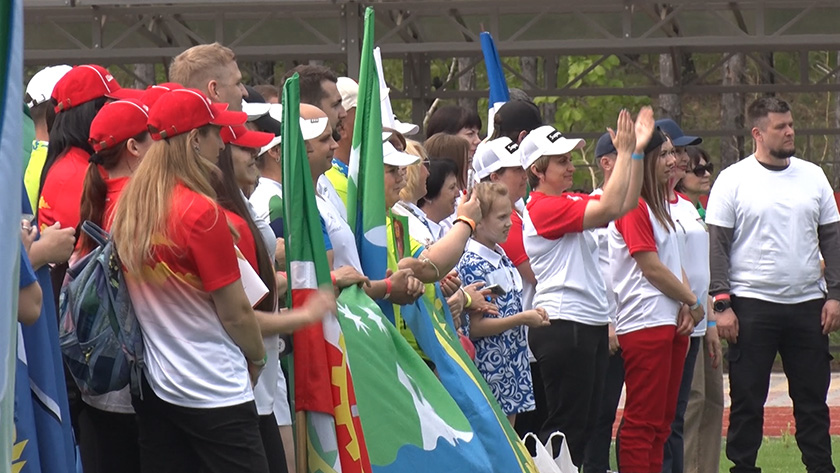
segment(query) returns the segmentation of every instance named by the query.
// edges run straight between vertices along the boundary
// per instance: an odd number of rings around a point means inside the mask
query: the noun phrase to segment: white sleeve
[[[713,186],[708,201],[705,222],[708,224],[728,228],[734,228],[735,224],[735,210],[734,187],[732,179],[728,179],[732,171],[728,169],[721,172]]]
[[[819,169],[820,192],[820,213],[818,225],[824,225],[840,221],[840,214],[838,211],[838,205],[835,199],[833,191],[824,173]]]

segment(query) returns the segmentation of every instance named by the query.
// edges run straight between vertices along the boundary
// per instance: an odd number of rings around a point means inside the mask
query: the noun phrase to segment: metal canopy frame
[[[432,87],[431,61],[439,58],[469,57],[469,67],[458,74],[464,74],[482,63],[478,32],[486,30],[492,33],[501,56],[529,56],[542,58],[544,64],[534,81],[527,79],[517,68],[506,65],[507,71],[523,80],[525,92],[532,96],[564,96],[759,93],[804,93],[840,91],[839,66],[831,70],[815,70],[809,63],[809,53],[840,50],[840,34],[835,26],[840,15],[840,3],[835,0],[755,0],[723,1],[669,0],[667,4],[646,0],[461,0],[442,1],[340,0],[245,0],[112,1],[102,0],[24,0],[26,65],[96,62],[107,65],[163,63],[194,44],[217,41],[234,49],[242,66],[248,69],[248,62],[268,60],[297,61],[319,60],[346,63],[349,76],[358,73],[363,8],[372,5],[377,11],[377,42],[384,58],[403,61],[403,87],[392,89],[392,98],[411,99],[415,122],[434,99],[486,98],[486,90],[457,91],[457,76],[436,88]],[[661,53],[701,53],[717,55],[718,60],[692,77],[675,77],[674,85],[664,84],[658,77],[656,61],[643,61]],[[648,82],[620,88],[610,87],[578,86],[588,73],[613,54],[642,75]],[[742,54],[759,70],[772,71],[773,82],[723,86],[718,76],[722,66],[733,54]],[[599,55],[591,67],[564,83],[558,83],[557,58],[570,55]],[[784,77],[763,59],[762,52],[793,52],[799,59],[798,76]],[[826,134],[838,134],[837,130],[813,130]]]

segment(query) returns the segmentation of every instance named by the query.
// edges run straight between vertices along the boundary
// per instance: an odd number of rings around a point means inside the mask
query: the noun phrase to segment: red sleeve
[[[541,237],[554,240],[562,237],[568,233],[583,232],[583,221],[586,207],[591,196],[565,194],[558,196],[548,196],[537,193],[532,193],[532,197],[527,206],[530,218],[537,232]]]
[[[188,253],[194,264],[205,291],[211,292],[226,286],[240,278],[240,274],[232,235],[224,211],[207,201],[202,197],[196,197],[192,207],[195,211],[193,224],[187,227],[185,236]],[[204,205],[198,202],[204,200]]]
[[[225,209],[225,214],[233,225],[239,235],[239,239],[235,243],[244,257],[257,272],[259,272],[258,265],[258,261],[256,253],[256,247],[253,235],[250,228],[245,220],[238,215]]]
[[[512,262],[514,266],[518,266],[528,260],[528,257],[524,249],[523,236],[522,221],[518,214],[514,211],[511,215],[511,228],[506,241],[500,245]]]
[[[644,200],[640,199],[638,207],[628,213],[615,221],[616,228],[624,239],[631,256],[639,252],[656,252],[657,249],[653,231],[652,223],[649,216],[648,208]]]

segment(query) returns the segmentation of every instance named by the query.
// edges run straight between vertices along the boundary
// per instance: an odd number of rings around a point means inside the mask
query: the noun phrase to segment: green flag
[[[343,290],[338,300],[338,317],[343,334],[354,383],[358,408],[373,470],[378,473],[405,473],[439,471],[493,471],[489,457],[473,431],[469,421],[435,375],[383,314],[378,305],[359,288],[354,286]]]
[[[294,334],[295,410],[305,412],[307,456],[299,460],[307,463],[309,472],[367,473],[371,471],[356,405],[353,384],[343,347],[343,337],[335,316],[330,314],[323,321],[298,330]],[[306,150],[300,127],[300,113],[299,76],[295,73],[283,86],[283,108],[282,139],[284,224],[286,235],[286,255],[291,307],[301,307],[313,292],[323,286],[331,286],[330,275]]]
[[[369,6],[365,12],[363,40],[356,115],[349,164],[347,203],[348,222],[355,235],[358,251],[364,274],[372,280],[384,279],[387,268],[386,251],[385,203],[380,86],[373,53],[374,31],[374,11]]]

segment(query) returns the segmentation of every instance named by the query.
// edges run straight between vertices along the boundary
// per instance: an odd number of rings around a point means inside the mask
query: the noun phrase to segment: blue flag
[[[17,330],[17,299],[19,279],[18,268],[20,255],[15,247],[8,244],[20,239],[20,215],[18,205],[7,205],[14,202],[20,197],[19,182],[14,176],[22,176],[23,113],[21,105],[23,101],[23,27],[22,0],[0,1],[0,176],[4,176],[5,182],[0,191],[0,201],[5,203],[0,209],[0,239],[6,243],[6,251],[0,252],[0,464],[5,472],[14,462],[13,452],[17,452],[13,420],[16,364],[15,353]]]
[[[481,442],[491,461],[493,473],[527,472],[536,473],[536,468],[527,450],[511,426],[486,382],[461,345],[452,323],[452,317],[445,302],[435,311],[437,303],[444,300],[439,284],[435,283],[436,302],[432,302],[427,294],[412,304],[401,307],[401,315],[408,325],[419,346],[434,364],[440,381],[456,402],[468,420],[477,438]]]
[[[481,45],[485,63],[489,85],[489,99],[487,135],[491,137],[493,130],[493,124],[494,116],[499,107],[505,103],[510,99],[508,87],[499,55],[491,35],[487,32],[481,32],[480,37]]]
[[[22,445],[21,460],[26,462],[19,471],[23,473],[31,472],[68,473],[77,471],[77,457],[71,422],[61,353],[58,338],[58,330],[49,267],[45,265],[34,272],[44,295],[40,317],[30,326],[21,325],[18,347],[16,382],[15,419],[17,430],[17,443]],[[30,203],[24,188],[22,195],[22,213],[31,213]]]

